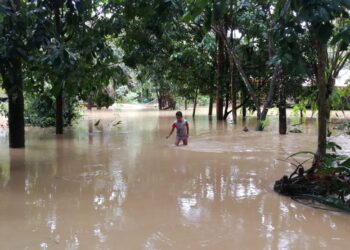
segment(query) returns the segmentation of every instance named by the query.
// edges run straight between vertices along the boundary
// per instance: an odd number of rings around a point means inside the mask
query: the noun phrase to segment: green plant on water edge
[[[292,111],[292,116],[299,117],[301,113],[304,117],[306,114],[306,104],[304,102],[300,102],[302,103],[294,104]]]
[[[270,124],[270,121],[267,117],[265,120],[261,121],[259,121],[260,124],[263,129],[267,128]]]
[[[56,122],[55,113],[55,98],[48,92],[44,92],[39,94],[26,96],[25,106],[25,110],[24,115],[26,124],[39,127],[48,127],[55,126],[55,120]],[[80,119],[81,115],[81,109],[79,103],[77,99],[73,97],[66,97],[64,103],[63,115],[64,121],[64,126],[70,126],[74,120]]]
[[[339,88],[334,88],[330,96],[330,105],[333,111],[334,110],[342,110],[340,111],[350,110],[350,86],[345,86],[347,87]]]
[[[328,140],[327,147],[328,151],[322,162],[316,162],[317,157],[315,153],[310,151],[303,151],[292,154],[287,159],[289,163],[296,167],[290,177],[286,176],[276,182],[274,186],[274,190],[279,193],[303,200],[308,200],[330,207],[344,211],[350,212],[350,159],[347,155],[338,154],[337,151],[343,149],[336,143]],[[301,162],[294,158],[301,155],[309,155],[309,158]],[[305,164],[313,159],[312,165],[309,169],[305,170]]]
[[[333,128],[339,130],[346,132],[345,133],[349,135],[350,135],[350,120],[345,120],[345,121],[338,124]]]

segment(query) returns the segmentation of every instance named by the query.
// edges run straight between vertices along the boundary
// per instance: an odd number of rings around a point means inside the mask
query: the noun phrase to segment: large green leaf
[[[326,145],[326,148],[332,150],[334,152],[338,151],[336,150],[340,150],[342,149],[341,146],[334,142],[330,141],[328,141]]]
[[[310,154],[314,156],[316,155],[314,152],[310,151],[302,151],[295,153],[287,157],[288,158],[286,159],[291,158],[295,156],[302,155],[310,155]]]
[[[349,168],[350,168],[350,158],[348,158],[348,159],[340,163],[339,165],[342,166]]]
[[[331,43],[333,45],[340,41],[341,41],[345,44],[349,44],[350,42],[350,26],[346,26],[343,28],[332,38]]]

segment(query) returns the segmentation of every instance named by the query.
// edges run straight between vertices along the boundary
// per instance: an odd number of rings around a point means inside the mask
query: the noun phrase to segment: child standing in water
[[[175,129],[176,128],[177,129],[176,133],[176,137],[175,144],[177,146],[179,145],[180,141],[183,141],[183,145],[187,145],[188,143],[189,129],[188,122],[184,119],[181,111],[177,111],[179,112],[176,112],[176,121],[173,123],[172,128],[168,136],[166,136],[167,139],[171,136]]]

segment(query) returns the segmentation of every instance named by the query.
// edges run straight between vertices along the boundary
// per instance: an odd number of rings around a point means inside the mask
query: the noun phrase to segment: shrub
[[[209,97],[207,96],[199,95],[197,101],[198,105],[201,106],[205,106],[209,105]]]
[[[4,116],[7,117],[8,115],[8,104],[5,102],[0,102],[0,116]]]
[[[100,90],[102,91],[99,91],[94,99],[94,101],[96,104],[97,108],[101,108],[103,107],[107,108],[113,104],[114,102],[114,98],[112,98],[106,91]]]
[[[116,91],[116,95],[117,101],[124,103],[136,103],[138,102],[139,94],[130,90],[127,85],[122,85],[124,86],[120,86]]]
[[[44,92],[37,94],[26,95],[25,110],[25,119],[26,123],[34,126],[45,127],[55,126],[55,99],[49,91],[44,91]],[[65,98],[64,103],[63,114],[64,122],[64,126],[68,126],[71,125],[72,121],[80,117],[80,107],[78,102],[76,98]]]
[[[350,86],[348,86],[344,88],[335,88],[332,93],[330,97],[330,102],[332,110],[350,110]]]

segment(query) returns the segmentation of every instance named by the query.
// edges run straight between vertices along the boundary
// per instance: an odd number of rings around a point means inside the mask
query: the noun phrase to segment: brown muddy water
[[[194,119],[187,117],[190,125],[190,138],[188,147],[176,147],[172,145],[174,138],[166,140],[175,112],[135,111],[114,111],[88,112],[83,120],[65,132],[64,136],[56,136],[53,129],[27,128],[26,150],[9,150],[6,134],[0,135],[0,249],[143,249],[147,250],[166,249],[349,249],[350,221],[349,214],[326,211],[305,206],[289,198],[278,195],[273,190],[274,181],[284,174],[293,172],[294,167],[283,161],[291,153],[302,150],[315,150],[317,124],[311,119],[301,126],[304,133],[279,136],[277,121],[272,118],[270,126],[263,132],[254,132],[254,118],[247,122],[250,132],[242,132],[242,124],[234,125],[209,119],[203,114]],[[338,135],[332,138],[343,146],[344,153],[350,154],[350,144],[348,136]],[[116,120],[121,120],[123,124],[112,126]],[[93,124],[101,118],[97,127]]]

